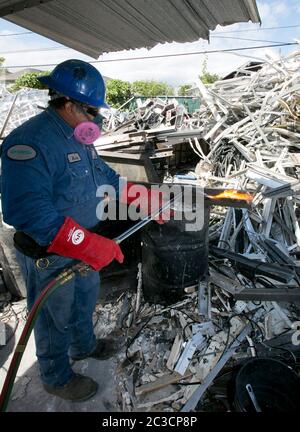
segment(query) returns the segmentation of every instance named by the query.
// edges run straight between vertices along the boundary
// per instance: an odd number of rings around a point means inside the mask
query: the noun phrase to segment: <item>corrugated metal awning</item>
[[[192,42],[201,38],[208,39],[210,30],[214,30],[218,24],[225,25],[251,21],[255,23],[261,22],[255,0],[107,0],[0,0],[0,16],[14,23],[92,57],[97,58],[101,53],[146,47],[150,48],[159,43],[170,42]]]

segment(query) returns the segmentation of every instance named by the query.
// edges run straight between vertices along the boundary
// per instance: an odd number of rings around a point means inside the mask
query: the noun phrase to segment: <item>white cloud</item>
[[[269,26],[277,26],[278,24],[278,20],[274,13],[273,15],[273,10],[272,5],[265,3],[259,3],[259,11],[262,22],[264,26],[266,26],[265,24],[267,21],[268,25]]]
[[[277,2],[272,6],[272,10],[274,15],[279,15],[280,17],[287,16],[289,15],[290,11],[290,10],[286,3],[284,2]]]

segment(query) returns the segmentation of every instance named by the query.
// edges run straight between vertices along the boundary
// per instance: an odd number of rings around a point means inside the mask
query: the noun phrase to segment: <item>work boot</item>
[[[78,402],[85,401],[95,395],[98,389],[98,384],[90,378],[83,376],[79,374],[75,374],[67,384],[61,387],[55,387],[45,384],[44,383],[44,388],[47,392],[51,394],[59,397],[66,400],[74,402]]]
[[[77,361],[82,360],[88,358],[93,358],[101,360],[109,359],[111,357],[117,352],[117,348],[114,340],[112,339],[97,339],[97,344],[95,348],[90,354],[80,357],[74,357],[70,358],[74,361]]]

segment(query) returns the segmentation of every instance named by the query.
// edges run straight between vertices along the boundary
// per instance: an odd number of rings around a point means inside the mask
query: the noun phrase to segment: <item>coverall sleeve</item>
[[[11,146],[5,149],[5,144],[2,153],[2,182],[1,193],[3,218],[6,223],[14,227],[16,230],[24,232],[34,239],[39,245],[44,246],[48,245],[53,239],[64,222],[65,218],[56,211],[53,204],[52,193],[53,195],[52,184],[53,173],[49,170],[46,159],[40,150],[31,145],[26,147],[32,150],[32,157],[25,160],[21,160],[15,157],[12,151],[15,146]]]
[[[115,188],[116,194],[116,199],[119,199],[120,194],[120,190],[122,187],[122,179],[118,173],[114,170],[105,162],[99,157],[98,161],[99,160],[101,164],[101,168],[105,174],[109,184]]]

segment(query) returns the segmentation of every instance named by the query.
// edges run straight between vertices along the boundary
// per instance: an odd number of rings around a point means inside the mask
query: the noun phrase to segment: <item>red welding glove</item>
[[[121,194],[120,201],[122,203],[135,205],[138,208],[146,215],[154,214],[166,203],[163,199],[163,192],[158,190],[153,189],[149,189],[144,186],[128,182],[124,187]],[[170,214],[172,214],[172,210],[168,209],[153,219],[158,223],[161,224],[165,223],[165,221],[170,220]]]
[[[59,255],[80,260],[89,265],[95,270],[98,271],[109,264],[115,259],[120,263],[123,263],[124,257],[118,244],[112,240],[90,232],[82,227],[69,217],[68,216],[51,244],[47,250],[50,253],[55,253]]]

